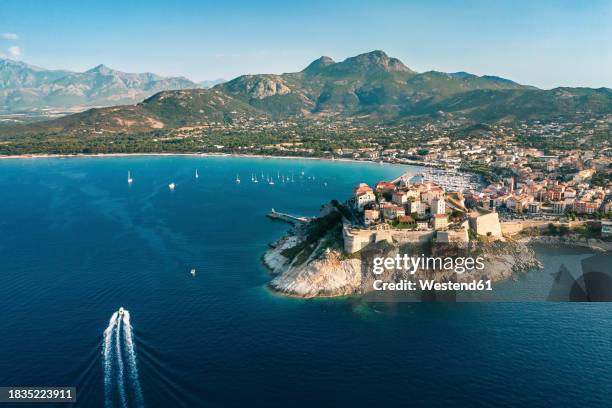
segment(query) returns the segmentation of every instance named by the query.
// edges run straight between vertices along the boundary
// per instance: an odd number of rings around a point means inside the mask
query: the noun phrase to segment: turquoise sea
[[[435,304],[427,303],[369,303],[357,298],[314,300],[287,299],[270,293],[266,287],[271,277],[260,261],[268,243],[280,237],[289,226],[264,217],[271,208],[299,215],[315,215],[325,201],[347,198],[356,182],[394,178],[408,168],[368,163],[217,157],[140,157],[121,158],[71,158],[0,160],[0,386],[77,386],[77,406],[220,407],[388,406],[399,407],[610,407],[612,398],[612,304],[516,302]],[[544,300],[560,264],[576,268],[589,254],[582,251],[541,249],[538,253],[546,268],[496,286],[502,300]],[[129,312],[131,329],[124,316],[114,315],[121,306]],[[262,175],[274,178],[274,185],[261,182]],[[257,184],[250,182],[252,173],[261,180]],[[135,180],[128,186],[127,171]]]

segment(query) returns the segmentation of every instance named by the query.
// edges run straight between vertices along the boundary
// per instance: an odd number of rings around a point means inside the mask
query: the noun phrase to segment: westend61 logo
[[[378,278],[372,282],[372,288],[376,291],[432,291],[492,291],[491,279],[483,279],[463,280],[459,282],[447,278],[442,281],[434,279],[419,279],[415,282],[411,279],[394,279],[390,281],[380,279],[385,272],[392,271],[394,277],[414,276],[419,271],[445,273],[450,276],[462,275],[466,272],[481,271],[485,268],[483,257],[434,257],[422,255],[418,256],[412,256],[398,254],[394,257],[374,257],[372,271]]]
[[[527,273],[540,273],[547,274],[541,278],[548,280],[552,276],[552,283],[548,291],[534,289],[533,293],[521,293],[520,298],[510,297],[503,289],[497,293],[492,289],[492,281],[488,278],[483,258],[462,257],[462,258],[397,255],[393,257],[376,257],[371,260],[369,274],[374,279],[366,279],[366,283],[370,288],[367,299],[374,302],[429,301],[455,302],[462,301],[530,301],[579,302],[612,302],[612,256],[609,252],[590,256],[582,260],[579,266],[572,269],[562,264],[557,272],[551,275],[544,271],[532,271]],[[507,282],[506,288],[519,283]],[[511,280],[507,277],[498,281]]]
[[[377,291],[488,291],[493,290],[491,279],[470,279],[471,276],[466,279],[455,279],[466,272],[480,272],[485,269],[484,258],[480,257],[455,257],[427,256],[423,253],[419,256],[413,256],[406,254],[398,254],[393,257],[385,257],[377,256],[372,259],[372,272],[376,278],[372,281],[372,290]],[[414,276],[419,270],[422,274],[416,280]]]

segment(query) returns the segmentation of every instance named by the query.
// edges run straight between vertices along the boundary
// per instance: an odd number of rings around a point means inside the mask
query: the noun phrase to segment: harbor
[[[470,190],[478,190],[482,185],[481,177],[475,174],[463,172],[456,170],[451,170],[431,168],[427,168],[422,172],[415,175],[413,172],[406,172],[397,178],[392,182],[400,182],[403,184],[414,184],[428,182],[432,182],[442,187],[445,191],[462,192]]]

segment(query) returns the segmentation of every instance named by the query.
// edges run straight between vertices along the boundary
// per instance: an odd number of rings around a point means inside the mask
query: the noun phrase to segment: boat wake
[[[121,308],[114,313],[109,321],[108,327],[104,330],[103,351],[105,406],[111,408],[116,401],[120,407],[134,406],[143,407],[144,401],[138,373],[132,328],[128,311]]]

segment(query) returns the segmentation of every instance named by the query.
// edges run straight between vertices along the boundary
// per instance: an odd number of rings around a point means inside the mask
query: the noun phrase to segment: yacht
[[[174,182],[173,182],[168,185],[168,186],[170,190],[174,190],[176,186]]]

